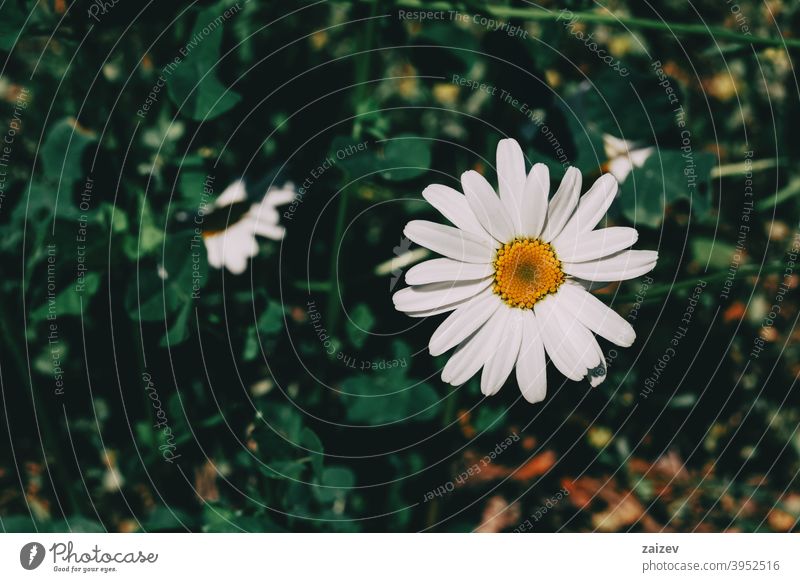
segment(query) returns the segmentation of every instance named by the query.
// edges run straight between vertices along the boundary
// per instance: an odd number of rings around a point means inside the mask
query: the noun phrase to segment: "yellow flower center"
[[[525,309],[531,309],[536,302],[545,296],[556,291],[566,278],[552,246],[538,239],[517,238],[499,248],[494,262],[495,272],[493,290],[505,302],[510,306]]]

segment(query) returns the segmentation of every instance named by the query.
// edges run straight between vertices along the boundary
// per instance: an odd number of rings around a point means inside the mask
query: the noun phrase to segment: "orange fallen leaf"
[[[552,468],[557,459],[556,453],[551,450],[547,450],[533,457],[518,469],[518,470],[511,474],[511,479],[518,481],[528,481],[544,474]]]

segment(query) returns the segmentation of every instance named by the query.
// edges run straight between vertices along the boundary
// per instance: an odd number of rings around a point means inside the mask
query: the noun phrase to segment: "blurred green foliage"
[[[613,23],[592,2],[453,4],[466,19],[400,19],[415,2],[244,3],[228,0],[152,5],[121,3],[92,17],[89,2],[7,0],[0,8],[0,100],[8,149],[0,195],[3,308],[0,365],[4,434],[0,457],[0,523],[5,531],[404,531],[409,530],[470,531],[483,526],[491,499],[509,509],[496,530],[514,530],[563,487],[570,493],[534,525],[536,530],[793,530],[800,516],[798,415],[797,272],[783,278],[797,232],[797,159],[798,95],[791,64],[798,54],[768,41],[800,26],[796,3],[773,2],[771,17],[759,1],[738,2],[760,44],[699,32],[684,2],[611,2],[609,10],[632,24]],[[391,294],[402,286],[403,269],[386,262],[415,249],[401,235],[408,219],[438,219],[419,194],[430,182],[457,186],[461,172],[476,168],[494,181],[494,148],[501,137],[518,138],[529,160],[547,162],[555,183],[567,163],[581,168],[586,188],[611,162],[602,142],[608,134],[657,151],[627,177],[607,221],[640,229],[640,248],[659,249],[660,261],[649,286],[635,280],[599,291],[603,300],[631,319],[640,337],[630,350],[606,349],[610,377],[597,389],[566,382],[550,367],[549,397],[541,407],[521,403],[513,378],[493,400],[482,399],[476,378],[454,391],[437,377],[446,358],[430,358],[426,344],[440,317],[414,321],[393,310]],[[292,182],[302,195],[281,211],[286,240],[258,239],[259,251],[242,276],[210,268],[197,222],[228,184],[244,175],[252,203],[271,186]],[[652,394],[642,397],[642,385],[669,345],[697,280],[708,280],[685,339]],[[740,25],[723,2],[692,3],[713,29],[736,33]],[[576,36],[576,29],[624,65],[632,74],[622,77]],[[771,325],[764,324],[784,282],[790,289]],[[521,437],[485,466],[480,461],[513,434]],[[576,28],[566,27],[561,8],[584,15]],[[759,211],[745,214],[747,179]],[[473,14],[496,18],[505,28],[476,24]],[[449,490],[458,475],[477,464],[482,469]],[[767,345],[759,357],[749,356],[757,337]],[[663,79],[674,89],[677,102],[670,102]],[[732,271],[730,294],[719,294]]]

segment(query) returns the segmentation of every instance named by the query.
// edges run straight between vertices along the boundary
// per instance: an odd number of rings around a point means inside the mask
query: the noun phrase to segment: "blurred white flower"
[[[238,217],[233,216],[233,221],[220,230],[203,231],[203,237],[207,251],[209,265],[215,268],[226,267],[232,274],[240,274],[245,271],[249,259],[257,254],[258,250],[256,235],[275,240],[281,240],[285,233],[285,228],[279,225],[279,214],[276,207],[290,202],[297,196],[293,184],[287,184],[281,188],[269,188],[261,202],[254,203]],[[243,180],[237,180],[225,189],[214,202],[215,212],[225,212],[228,207],[246,202],[247,196]]]
[[[522,150],[514,139],[503,139],[497,146],[498,195],[484,177],[474,171],[465,172],[460,179],[465,194],[440,184],[426,187],[422,196],[455,226],[419,220],[409,222],[403,233],[416,243],[444,256],[418,264],[407,272],[405,280],[411,286],[394,294],[395,308],[417,318],[453,311],[436,330],[429,341],[430,354],[436,356],[456,347],[442,373],[442,381],[459,386],[483,368],[480,387],[485,395],[493,395],[500,389],[514,368],[523,397],[531,403],[543,400],[546,393],[545,353],[561,373],[575,381],[587,376],[594,387],[606,377],[606,363],[594,333],[620,346],[631,346],[636,336],[630,324],[586,290],[591,283],[631,279],[649,272],[656,264],[657,252],[627,250],[639,238],[636,230],[625,226],[596,229],[615,197],[618,186],[614,176],[605,174],[580,198],[582,179],[579,170],[569,167],[554,197],[548,201],[550,186],[548,167],[537,163],[527,175]]]
[[[603,139],[604,151],[608,161],[607,164],[608,172],[614,176],[620,184],[624,183],[626,179],[632,170],[643,166],[647,160],[655,151],[655,147],[636,148],[634,142],[618,138],[608,134],[604,134]]]

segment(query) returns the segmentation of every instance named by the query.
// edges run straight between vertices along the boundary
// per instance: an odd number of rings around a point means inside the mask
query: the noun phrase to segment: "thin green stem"
[[[707,283],[714,283],[725,280],[730,275],[730,271],[726,270],[708,275],[700,275],[691,279],[680,281],[670,285],[662,285],[653,287],[648,290],[644,296],[643,302],[646,303],[660,299],[672,293],[691,289],[696,286],[701,279]],[[766,274],[780,271],[785,268],[785,264],[781,262],[773,262],[775,263],[742,265],[736,270],[736,275],[747,275],[759,273]],[[615,296],[613,299],[615,303],[635,303],[642,294],[638,293],[630,293],[628,294]]]
[[[786,160],[780,158],[771,158],[746,162],[739,162],[717,166],[711,169],[710,176],[713,179],[724,177],[737,176],[746,174],[749,172],[756,172],[766,170],[777,167]]]
[[[338,207],[335,227],[334,232],[334,242],[330,250],[331,253],[330,260],[328,290],[328,304],[327,311],[328,331],[335,337],[340,311],[341,293],[337,275],[337,267],[338,259],[344,228],[345,219],[347,214],[347,190],[343,189],[340,194],[340,198]]]
[[[348,189],[343,189],[340,194],[330,259],[329,274],[327,318],[328,330],[334,338],[340,313],[341,293],[337,278],[337,264],[347,215],[348,197]],[[370,66],[371,49],[373,41],[378,3],[373,3],[370,12],[370,17],[365,24],[361,41],[361,52],[356,60],[354,107],[356,113],[352,133],[352,137],[357,140],[361,137],[362,129],[362,119],[360,113],[365,99]]]
[[[690,23],[676,23],[644,18],[618,15],[609,13],[560,11],[549,10],[533,7],[516,7],[487,5],[482,8],[484,12],[496,18],[512,18],[529,21],[552,21],[557,20],[614,25],[632,29],[668,31],[677,37],[688,36],[710,36],[716,39],[760,46],[772,46],[800,48],[800,39],[790,38],[757,36],[735,31],[724,27]],[[430,2],[419,0],[395,0],[395,6],[402,8],[442,11],[470,10],[469,6],[463,3],[438,1]],[[380,0],[357,0],[363,3],[377,4]]]
[[[800,195],[800,177],[795,177],[782,189],[775,193],[774,197],[763,199],[756,203],[756,210],[767,210],[776,206],[787,200],[799,195]]]

